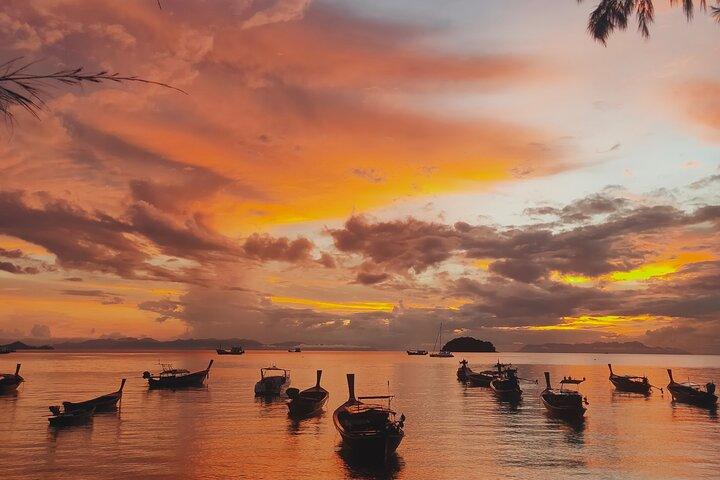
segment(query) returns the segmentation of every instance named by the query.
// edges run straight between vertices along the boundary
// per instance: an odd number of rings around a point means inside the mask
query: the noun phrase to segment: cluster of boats
[[[517,370],[510,365],[498,363],[491,369],[475,372],[468,365],[467,360],[463,359],[457,371],[457,380],[472,386],[488,387],[501,399],[511,401],[519,401],[522,396],[519,380],[525,380],[517,377]],[[540,394],[541,402],[550,414],[561,416],[582,418],[586,411],[587,399],[576,389],[586,378],[576,379],[569,376],[562,378],[557,389],[552,387],[549,372],[544,372],[546,388]],[[716,408],[718,399],[715,393],[715,383],[709,382],[703,386],[691,382],[679,383],[674,380],[671,368],[667,370],[670,381],[667,387],[674,401],[709,408]],[[649,395],[653,389],[664,390],[651,384],[646,376],[624,375],[615,374],[610,363],[608,364],[610,381],[618,391]]]
[[[405,416],[391,409],[392,395],[355,396],[355,374],[347,373],[348,399],[333,412],[333,422],[343,441],[343,447],[352,453],[385,459],[397,449],[404,437]],[[254,388],[255,396],[270,397],[286,395],[289,416],[298,421],[321,413],[329,400],[329,392],[321,386],[322,370],[317,370],[315,385],[305,389],[290,388],[291,379],[289,370],[274,365],[260,369],[260,378]],[[516,367],[498,362],[490,369],[475,371],[470,368],[467,360],[463,359],[456,373],[458,380],[471,386],[488,387],[499,399],[516,402],[522,398],[521,381],[538,382],[518,377]],[[551,415],[582,419],[589,401],[578,391],[578,387],[586,378],[578,379],[567,376],[561,379],[557,388],[553,388],[549,372],[544,372],[545,387],[540,394],[540,401]],[[121,399],[126,380],[122,379],[118,390],[88,400],[77,402],[66,401],[49,407],[52,414],[48,419],[51,426],[58,427],[86,423],[96,412],[116,410]],[[179,389],[203,386],[214,363],[211,359],[206,368],[195,372],[175,368],[169,364],[162,364],[159,373],[143,372],[142,377],[147,380],[149,388]],[[710,408],[716,407],[715,383],[710,382],[702,386],[690,382],[679,383],[674,380],[672,370],[668,369],[669,383],[667,387],[674,401]],[[653,389],[664,390],[651,384],[646,376],[617,375],[608,363],[610,374],[609,379],[618,391],[650,395]],[[0,374],[0,394],[12,393],[25,381],[20,372],[21,364],[17,365],[14,373]]]
[[[398,414],[389,407],[393,395],[355,396],[354,374],[347,374],[348,400],[334,410],[333,422],[343,441],[343,447],[352,453],[375,458],[386,458],[398,448],[404,436],[405,415],[396,418]],[[303,390],[290,387],[290,371],[273,365],[260,370],[260,378],[255,385],[255,395],[267,398],[286,395],[289,414],[293,419],[300,420],[314,416],[322,412],[329,399],[329,392],[321,386],[322,370],[317,370],[316,385]],[[66,401],[49,407],[51,414],[48,420],[51,427],[61,427],[86,423],[98,412],[116,411],[121,401],[126,380],[122,378],[119,390],[90,399],[78,402]],[[212,359],[204,370],[192,372],[188,370],[175,368],[169,364],[160,364],[161,368],[157,373],[143,372],[142,377],[148,381],[148,387],[152,389],[181,389],[203,386],[214,363]],[[13,393],[25,380],[19,373],[21,365],[17,364],[15,372],[10,374],[0,374],[0,394]]]

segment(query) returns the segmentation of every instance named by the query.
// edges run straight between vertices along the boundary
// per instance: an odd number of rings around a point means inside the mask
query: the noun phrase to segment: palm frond
[[[134,76],[123,75],[106,71],[86,73],[82,67],[60,70],[48,73],[30,73],[30,68],[38,62],[25,62],[21,56],[10,60],[0,65],[0,115],[12,123],[14,118],[13,107],[20,107],[39,119],[39,112],[46,107],[45,97],[47,89],[58,84],[65,85],[79,85],[83,83],[94,83],[113,82],[117,83],[132,82],[159,86],[187,94],[185,91],[162,82],[149,80]]]
[[[638,24],[638,29],[643,37],[648,38],[649,36],[649,26],[654,20],[654,6],[652,0],[638,0],[636,7],[636,11]]]

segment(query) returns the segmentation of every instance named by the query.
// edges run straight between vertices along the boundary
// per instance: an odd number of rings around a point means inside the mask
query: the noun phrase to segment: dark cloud
[[[390,278],[390,274],[385,273],[358,272],[356,276],[356,282],[365,285],[372,285],[380,283]]]
[[[410,272],[421,273],[430,267],[434,266],[451,257],[459,241],[459,235],[449,226],[425,222],[412,218],[394,221],[372,223],[363,216],[354,216],[347,220],[342,229],[329,230],[336,248],[341,252],[358,254],[376,264],[400,273],[406,274]]]
[[[317,260],[317,262],[327,268],[334,268],[336,267],[336,263],[334,257],[330,254],[326,252],[322,252],[320,256]]]
[[[15,274],[31,274],[31,275],[40,273],[40,269],[33,267],[24,267],[10,262],[0,261],[0,270],[3,271]]]
[[[292,240],[286,237],[282,237],[276,238],[266,234],[254,234],[246,239],[242,247],[245,255],[250,259],[262,261],[278,261],[295,262],[306,261],[310,259],[310,254],[314,246],[308,239],[302,237]]]

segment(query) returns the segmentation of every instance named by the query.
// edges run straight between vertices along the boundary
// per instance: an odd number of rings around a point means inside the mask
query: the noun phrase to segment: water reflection
[[[344,448],[340,444],[336,454],[341,459],[348,478],[369,479],[396,479],[404,467],[404,462],[401,455],[394,453],[388,457],[385,461],[364,457]]]

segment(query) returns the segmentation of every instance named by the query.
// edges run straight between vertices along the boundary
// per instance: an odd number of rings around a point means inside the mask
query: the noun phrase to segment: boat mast
[[[440,325],[433,348],[433,351],[437,352],[438,350],[437,351],[438,340],[441,339],[442,326],[442,322],[441,321]]]

